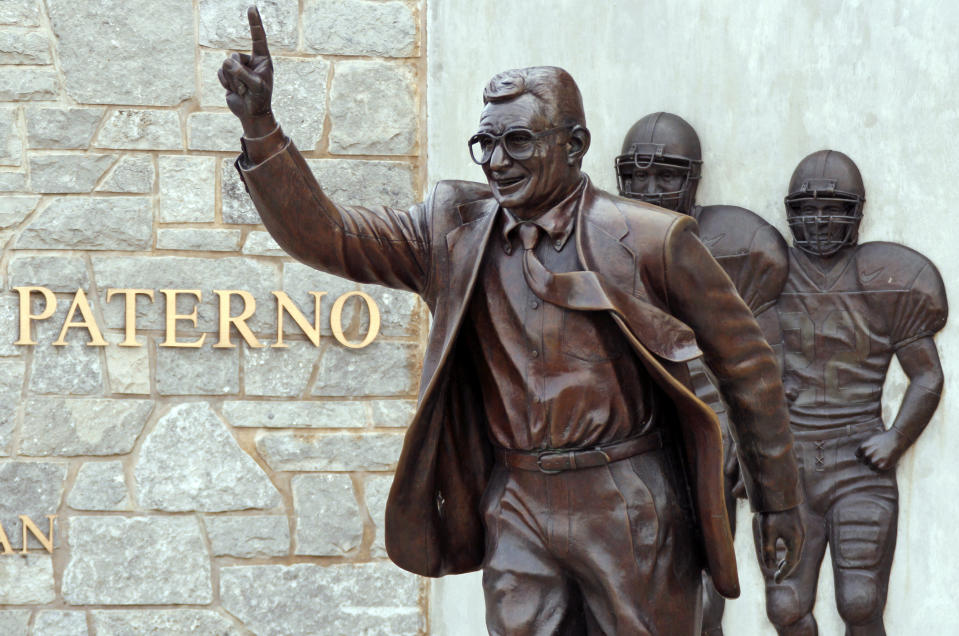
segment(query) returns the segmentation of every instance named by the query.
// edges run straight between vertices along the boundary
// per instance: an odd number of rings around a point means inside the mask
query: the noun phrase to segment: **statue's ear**
[[[591,140],[591,135],[588,129],[582,126],[577,125],[571,130],[569,140],[567,145],[568,149],[568,156],[567,161],[569,165],[577,164],[581,164],[583,158],[589,148]]]

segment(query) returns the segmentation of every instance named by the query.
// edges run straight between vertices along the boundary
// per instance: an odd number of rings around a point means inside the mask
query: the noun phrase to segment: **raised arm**
[[[240,120],[244,130],[243,153],[237,161],[237,168],[266,227],[278,244],[289,254],[312,267],[361,282],[382,284],[423,294],[429,283],[429,224],[428,203],[401,210],[385,207],[368,208],[338,205],[327,197],[292,142],[284,136],[271,110],[273,67],[261,18],[256,7],[249,7],[248,16],[252,40],[251,55],[233,53],[223,64],[217,75],[226,90],[226,101],[231,110]]]

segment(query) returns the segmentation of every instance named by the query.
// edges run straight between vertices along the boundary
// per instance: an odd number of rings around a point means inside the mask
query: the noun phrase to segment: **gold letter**
[[[49,553],[53,553],[54,529],[54,524],[53,522],[57,515],[47,515],[49,537],[44,536],[32,520],[27,515],[19,515],[22,525],[22,548],[21,553],[28,553],[28,530],[39,540],[42,545]]]
[[[247,325],[245,321],[254,314],[256,306],[255,299],[250,292],[237,290],[213,290],[219,296],[219,339],[213,348],[235,348],[231,341],[230,324],[232,323],[249,346],[253,348],[261,348],[265,346],[259,342]],[[230,299],[232,295],[237,295],[243,300],[244,306],[239,316],[234,317],[230,315]]]
[[[57,305],[57,299],[51,291],[44,287],[16,287],[13,289],[19,293],[19,339],[13,344],[20,345],[34,345],[38,344],[31,337],[31,330],[30,326],[31,320],[44,320],[53,315]],[[45,305],[41,313],[35,315],[30,313],[30,300],[32,291],[40,292],[45,300]]]
[[[124,310],[125,318],[125,339],[118,345],[124,347],[141,347],[143,346],[136,338],[135,312],[136,308],[136,296],[140,294],[148,296],[152,302],[154,298],[154,291],[150,289],[121,289],[109,288],[106,299],[108,303],[114,295],[118,293],[125,296]]]
[[[0,546],[3,550],[0,554],[6,555],[8,554],[12,554],[13,550],[8,538],[3,528],[2,523],[0,523]]]
[[[106,346],[107,342],[104,340],[90,308],[85,292],[81,289],[78,289],[72,303],[60,332],[57,340],[52,343],[55,346],[66,346],[65,337],[70,328],[78,327],[82,327],[86,328],[90,336],[90,341],[86,346]],[[73,318],[78,308],[83,318],[83,322],[73,322]]]
[[[200,348],[207,334],[203,333],[198,340],[187,342],[178,342],[176,338],[176,320],[190,320],[195,327],[197,323],[197,309],[195,305],[191,314],[176,314],[176,298],[178,294],[191,294],[195,296],[198,302],[202,300],[202,290],[160,290],[166,298],[166,306],[165,310],[166,320],[166,338],[159,346],[189,348]]]
[[[380,326],[380,313],[374,299],[363,291],[352,291],[342,295],[335,301],[331,311],[331,331],[338,342],[349,348],[362,348],[368,346],[378,334]],[[360,343],[351,343],[344,336],[342,324],[342,310],[346,300],[353,296],[360,296],[366,303],[370,313],[369,328],[366,336]]]
[[[284,320],[283,316],[284,310],[289,314],[315,347],[319,345],[321,319],[320,315],[321,299],[328,292],[308,292],[314,297],[315,325],[311,327],[307,321],[305,316],[292,301],[284,291],[273,291],[273,295],[277,298],[277,341],[271,347],[276,348],[285,348],[289,346],[283,343]]]

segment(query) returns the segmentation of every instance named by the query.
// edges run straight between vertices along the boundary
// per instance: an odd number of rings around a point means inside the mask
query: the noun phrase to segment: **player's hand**
[[[764,567],[769,571],[775,570],[775,580],[777,584],[790,575],[798,566],[804,541],[805,525],[798,506],[784,511],[758,513],[760,538],[762,547],[761,551]],[[777,563],[777,543],[781,539],[785,547],[785,558]]]
[[[262,136],[270,132],[275,126],[271,111],[271,98],[273,86],[273,67],[261,18],[256,7],[251,5],[248,10],[248,17],[252,41],[251,55],[235,53],[225,60],[218,72],[218,78],[226,90],[226,100],[230,110],[240,119],[247,137]]]
[[[894,468],[899,459],[906,449],[903,438],[894,428],[877,433],[865,440],[857,449],[856,456],[865,464],[878,471],[886,471]]]

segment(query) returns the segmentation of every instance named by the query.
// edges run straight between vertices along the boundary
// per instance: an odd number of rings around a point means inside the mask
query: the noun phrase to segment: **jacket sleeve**
[[[781,379],[774,356],[751,312],[737,293],[733,284],[695,234],[695,221],[680,217],[670,228],[665,245],[664,264],[667,301],[673,314],[693,328],[706,363],[718,379],[720,391],[728,406],[730,431],[737,443],[744,482],[754,511],[773,511],[791,508],[802,501],[797,468],[792,449],[792,439]]]
[[[282,150],[260,163],[252,166],[243,154],[236,160],[236,167],[268,231],[284,250],[298,260],[315,268],[362,283],[374,283],[424,294],[430,282],[429,201],[401,210],[383,206],[369,208],[336,204],[325,195],[302,156],[290,140],[286,139]]]

